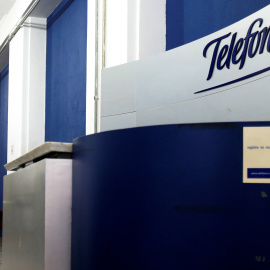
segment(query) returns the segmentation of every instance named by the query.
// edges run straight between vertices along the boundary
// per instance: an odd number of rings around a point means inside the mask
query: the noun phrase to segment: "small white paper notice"
[[[270,127],[244,127],[243,130],[243,183],[270,183]]]

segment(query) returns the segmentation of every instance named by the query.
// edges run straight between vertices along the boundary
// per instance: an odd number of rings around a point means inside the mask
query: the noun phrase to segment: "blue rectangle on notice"
[[[270,178],[270,168],[248,168],[248,178]]]

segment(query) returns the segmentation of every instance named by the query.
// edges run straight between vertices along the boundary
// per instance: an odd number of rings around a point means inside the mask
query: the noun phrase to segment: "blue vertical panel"
[[[166,21],[167,19],[167,33],[166,38],[167,46],[167,50],[172,49],[203,37],[230,25],[248,16],[266,6],[270,4],[269,0],[195,0],[167,0]]]
[[[270,122],[225,123],[172,125],[137,128],[106,132],[83,137],[74,140],[73,151],[73,195],[72,218],[72,270],[105,270],[109,269],[126,270],[226,270],[232,269],[255,270],[270,270],[270,184],[243,184],[243,126],[270,126]],[[263,191],[268,197],[262,196]]]
[[[166,40],[167,50],[174,48],[179,46],[179,44],[184,44],[184,30],[183,32],[184,26],[184,1],[180,0],[167,0],[166,17]]]
[[[0,177],[1,181],[0,188],[0,209],[3,209],[3,178],[6,173],[4,166],[7,162],[7,135],[8,113],[8,67],[6,67],[2,72],[0,75]]]
[[[84,135],[85,134],[86,104],[86,56],[87,34],[87,0],[64,0],[61,4],[48,19],[47,40],[47,59],[46,82],[46,122],[45,137],[46,141],[52,141],[71,142],[73,138]]]

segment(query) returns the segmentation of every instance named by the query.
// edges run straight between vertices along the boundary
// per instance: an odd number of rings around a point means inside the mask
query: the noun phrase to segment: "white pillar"
[[[155,55],[166,51],[166,0],[140,0],[140,19],[139,42],[139,59],[143,59],[143,58]]]
[[[97,130],[99,131],[100,105],[102,101],[101,84],[101,71],[103,67],[107,68],[133,61],[142,59],[166,51],[166,0],[88,0],[88,24],[87,47],[87,71],[86,116],[86,134],[90,134],[94,133],[95,127],[95,118],[98,118]],[[98,100],[95,104],[94,97],[97,96]],[[96,33],[96,23],[98,23],[98,30]],[[98,12],[98,22],[95,20]],[[102,28],[105,21],[105,29]],[[95,111],[95,105],[99,107]],[[95,91],[96,87],[98,89],[97,94]],[[106,10],[102,10],[105,6]],[[98,5],[98,11],[96,10]],[[105,43],[103,48],[103,42]]]
[[[133,61],[143,59],[166,51],[166,0],[106,0],[106,15],[105,44],[105,67],[107,68]]]
[[[86,85],[87,83],[86,90],[86,134],[93,134],[95,131],[95,101],[94,96],[95,98],[96,82],[96,78],[98,71],[96,68],[96,14],[96,0],[88,0],[88,5],[87,28],[87,76]]]
[[[110,67],[118,65],[127,63],[128,51],[128,43],[127,45],[128,37],[128,1],[124,0],[106,0],[106,18],[103,18],[106,20],[105,39],[105,67]]]
[[[134,61],[139,59],[139,54],[140,46],[139,48],[140,40],[140,10],[141,0],[133,0],[131,1],[127,1],[128,3],[128,7],[127,11],[128,17],[128,22],[127,32],[128,30],[127,37],[127,62],[129,62]]]
[[[45,139],[45,96],[46,74],[46,19],[42,18],[32,18],[27,19],[22,27],[17,33],[10,43],[9,58],[9,93],[8,116],[8,162],[13,160],[30,151],[43,143]]]

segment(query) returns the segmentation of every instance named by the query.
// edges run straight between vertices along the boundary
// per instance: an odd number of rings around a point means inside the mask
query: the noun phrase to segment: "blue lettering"
[[[262,29],[260,33],[260,37],[262,34],[263,36],[260,49],[259,54],[262,54],[264,50],[266,40],[269,33],[270,27],[268,28],[266,27]],[[269,50],[268,51],[269,53]]]
[[[240,52],[244,42],[243,38],[242,38],[238,40],[233,50],[232,61],[232,62],[234,65],[240,62],[241,58],[237,59],[237,54]]]
[[[211,45],[216,43],[216,44],[212,58],[211,65],[209,70],[209,74],[208,75],[207,80],[210,80],[213,74],[214,68],[216,61],[217,54],[220,43],[222,40],[230,36],[232,34],[230,33],[228,34],[223,36],[208,43],[204,49],[203,54],[203,55],[206,59],[206,54],[208,49]]]
[[[226,66],[229,70],[231,63],[235,65],[240,62],[239,69],[243,68],[246,60],[247,54],[249,58],[253,58],[259,50],[259,54],[263,53],[267,39],[268,37],[267,50],[270,53],[270,28],[265,27],[260,31],[252,32],[255,24],[258,23],[259,29],[263,23],[263,19],[258,18],[251,24],[248,30],[245,38],[241,38],[236,42],[237,33],[233,33],[231,40],[230,45],[225,45],[219,50],[220,45],[222,41],[231,35],[231,32],[214,40],[208,43],[205,47],[202,55],[206,58],[207,50],[213,45],[215,46],[213,52],[207,80],[210,80],[213,74],[215,67],[215,65],[218,70],[222,70]]]
[[[262,19],[258,19],[256,20],[251,24],[249,28],[245,39],[244,38],[245,42],[245,43],[243,51],[241,57],[241,61],[239,69],[242,69],[244,65],[246,58],[247,51],[249,43],[249,39],[252,37],[254,37],[254,34],[251,34],[251,32],[255,23],[259,21],[260,23],[260,27],[261,25],[263,20]]]
[[[250,44],[248,54],[250,58],[253,58],[256,54],[259,48],[261,37],[260,33],[257,31],[252,38]],[[257,44],[256,44],[254,52],[251,50],[253,50],[254,42],[257,37]]]
[[[221,50],[218,57],[217,64],[217,68],[220,70],[222,70],[224,67],[226,63],[226,60],[223,65],[221,62],[225,57],[228,51],[229,47],[228,45],[225,45]]]
[[[236,32],[232,37],[231,44],[230,44],[228,56],[226,60],[226,65],[228,69],[230,69],[230,65],[232,54],[232,52],[234,47],[235,41],[237,34]]]

